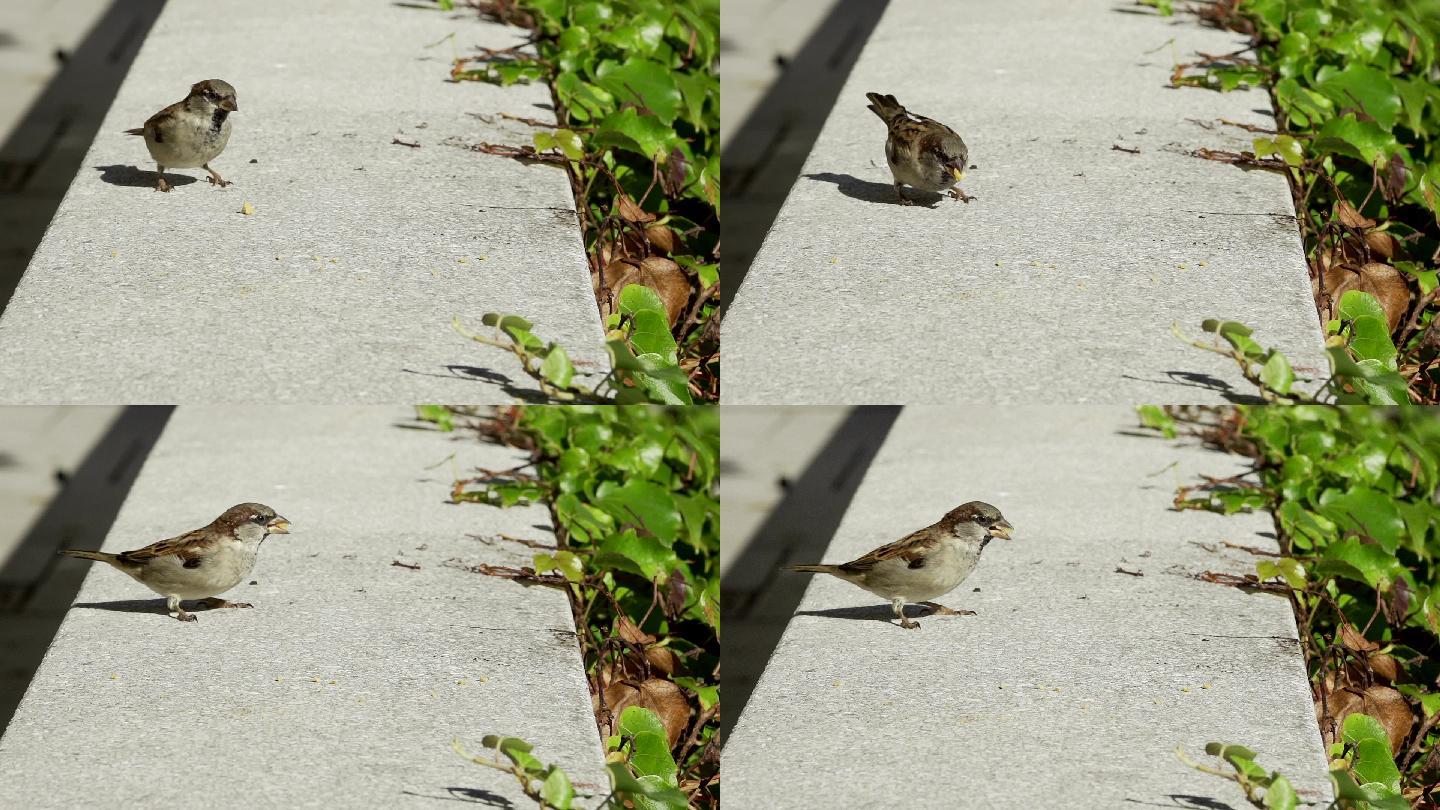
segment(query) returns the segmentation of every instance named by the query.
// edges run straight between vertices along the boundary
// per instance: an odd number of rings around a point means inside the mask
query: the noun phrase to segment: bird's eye
[[[262,524],[266,522],[264,517],[258,514],[251,516],[251,521],[257,523],[262,523]]]

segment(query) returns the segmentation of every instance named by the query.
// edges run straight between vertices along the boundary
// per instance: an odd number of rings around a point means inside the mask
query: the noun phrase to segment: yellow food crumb
[[[329,682],[328,680],[328,684],[332,685],[336,685],[338,681],[334,680],[330,680]]]
[[[477,680],[481,683],[484,683],[488,682],[488,677],[484,676],[480,676]]]
[[[485,255],[481,255],[477,257],[477,260],[482,261],[486,260],[487,257]]]
[[[1177,269],[1184,270],[1188,267],[1186,263],[1180,263],[1176,265]]]
[[[1188,687],[1184,687],[1181,689],[1182,693],[1188,693],[1191,691]]]
[[[253,206],[248,202],[243,203],[241,211],[242,215],[250,216],[254,214],[255,210]]]
[[[1212,684],[1208,683],[1202,685],[1201,689],[1210,689],[1212,686]]]
[[[457,685],[467,685],[467,680],[463,679],[461,679],[457,681]]]
[[[466,259],[462,257],[462,258],[457,259],[457,263],[462,264],[466,264],[468,263]]]
[[[1206,267],[1209,263],[1205,261],[1201,261],[1197,263],[1199,267]]]
[[[118,674],[112,674],[110,677],[111,680],[118,680]]]

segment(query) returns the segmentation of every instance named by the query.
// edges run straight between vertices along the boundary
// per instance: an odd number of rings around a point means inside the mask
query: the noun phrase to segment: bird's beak
[[[278,516],[268,522],[267,527],[270,533],[279,534],[289,534],[290,522],[282,517]]]
[[[234,99],[226,98],[222,98],[217,104],[217,106],[224,110],[231,112],[238,111],[238,104]]]
[[[1000,537],[1008,540],[1012,539],[1011,534],[1013,531],[1013,526],[1006,521],[1002,519],[989,528],[988,534],[992,537]]]
[[[951,167],[951,171],[954,176],[957,183],[963,180],[965,173],[961,168],[957,167]]]

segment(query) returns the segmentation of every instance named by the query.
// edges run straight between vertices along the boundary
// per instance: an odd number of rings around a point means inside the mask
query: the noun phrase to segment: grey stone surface
[[[199,526],[233,503],[253,499],[268,503],[292,521],[294,533],[268,540],[251,579],[230,593],[255,608],[204,612],[190,625],[159,613],[154,595],[111,569],[92,571],[13,721],[0,741],[0,806],[431,807],[437,799],[525,803],[512,776],[463,761],[449,749],[453,737],[475,751],[483,734],[523,735],[546,761],[561,762],[578,781],[604,785],[603,754],[591,711],[567,599],[562,592],[479,575],[445,564],[450,560],[512,564],[529,560],[530,548],[482,543],[497,533],[550,541],[549,512],[543,505],[508,509],[446,503],[452,476],[478,466],[506,469],[523,461],[523,453],[409,428],[404,408],[192,407],[179,408],[147,462],[103,547],[122,550]]]
[[[755,533],[786,494],[786,482],[792,482],[803,473],[845,420],[851,408],[842,406],[769,408],[741,406],[725,409],[721,456],[723,470],[721,506],[721,573],[726,576],[734,562],[756,538]]]
[[[1249,148],[1251,133],[1213,124],[1219,118],[1273,127],[1268,98],[1262,90],[1224,94],[1166,86],[1174,62],[1198,51],[1223,54],[1245,46],[1243,37],[1103,0],[1020,0],[1010,3],[945,3],[893,0],[866,46],[724,323],[727,403],[1208,402],[1251,391],[1228,360],[1182,344],[1169,333],[1174,321],[1194,333],[1205,317],[1242,320],[1257,328],[1260,341],[1284,349],[1299,368],[1325,369],[1322,342],[1285,178],[1198,159],[1181,152],[1198,147]],[[883,155],[884,126],[865,106],[865,91],[893,92],[907,107],[955,126],[969,145],[973,168],[962,187],[980,199],[967,205],[942,198],[928,207],[896,205]]]
[[[477,328],[484,311],[515,312],[533,319],[543,337],[563,342],[585,371],[604,371],[607,361],[567,177],[560,170],[467,151],[453,144],[529,142],[529,127],[498,118],[499,113],[546,118],[550,97],[544,85],[502,87],[447,81],[450,58],[475,46],[505,47],[521,41],[518,29],[394,3],[330,0],[296,5],[285,0],[232,0],[220,3],[171,3],[151,32],[0,324],[0,402],[302,402],[506,401],[535,389],[507,353],[472,343],[450,330],[455,315]],[[222,76],[238,89],[239,106],[229,147],[213,166],[236,185],[211,189],[199,170],[180,170],[173,193],[152,192],[153,170],[141,140],[121,133],[185,94],[192,81]],[[421,147],[395,145],[396,136]]]
[[[994,541],[970,579],[940,602],[978,616],[920,618],[920,630],[903,630],[891,623],[889,605],[833,577],[813,580],[724,750],[727,802],[739,807],[808,808],[846,807],[1101,808],[1168,806],[1246,807],[1235,784],[1189,769],[1173,756],[1177,746],[1202,759],[1204,744],[1216,740],[1247,744],[1313,801],[1329,797],[1326,765],[1289,603],[1273,594],[1249,594],[1187,577],[1202,570],[1253,571],[1254,557],[1218,546],[1221,539],[1274,549],[1269,515],[1224,516],[1171,510],[1174,486],[1202,472],[1224,476],[1241,469],[1233,458],[1183,444],[1129,435],[1137,420],[1124,408],[906,408],[868,471],[823,561],[843,561],[931,522],[960,502],[979,498],[997,505],[1017,528],[1013,542]]]

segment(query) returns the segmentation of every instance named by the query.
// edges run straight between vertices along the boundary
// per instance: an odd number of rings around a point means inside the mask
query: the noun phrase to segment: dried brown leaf
[[[1400,243],[1393,235],[1386,231],[1376,230],[1370,230],[1365,233],[1365,242],[1371,252],[1388,260],[1396,257],[1400,252]]]
[[[1366,652],[1378,650],[1381,645],[1368,639],[1352,624],[1346,623],[1338,635],[1338,640],[1348,649],[1354,652]]]
[[[620,194],[616,200],[614,212],[627,222],[638,223],[647,223],[655,220],[655,215],[645,211],[628,195]]]
[[[626,285],[639,284],[653,289],[665,305],[669,322],[672,327],[683,313],[692,290],[688,276],[671,260],[663,257],[651,256],[637,262],[622,260],[613,261],[606,269],[605,278],[610,290],[609,306],[606,313],[618,311],[618,297]]]
[[[1336,690],[1329,694],[1328,707],[1330,712],[1329,721],[1320,716],[1321,704],[1317,701],[1316,710],[1327,746],[1336,742],[1335,736],[1350,714],[1363,713],[1376,719],[1385,729],[1391,745],[1392,753],[1398,753],[1414,722],[1414,717],[1403,696],[1396,690],[1388,686],[1376,684],[1364,689],[1352,686]]]
[[[1377,679],[1387,683],[1395,683],[1399,677],[1400,671],[1397,660],[1388,654],[1373,652],[1368,655],[1368,663],[1371,671]]]
[[[1334,308],[1343,294],[1351,290],[1359,290],[1373,295],[1379,302],[1386,313],[1389,328],[1392,332],[1403,319],[1410,306],[1410,290],[1402,274],[1390,265],[1371,261],[1358,268],[1347,264],[1331,266],[1324,274],[1324,296],[1320,296],[1319,284],[1313,285],[1317,298],[1317,305],[1326,321],[1335,318]]]
[[[644,652],[645,657],[651,668],[667,676],[673,676],[684,671],[683,661],[675,652],[667,647],[653,646],[647,646]]]
[[[644,231],[646,239],[655,251],[665,254],[671,254],[675,251],[678,241],[678,237],[672,229],[663,225],[651,224],[646,227]]]
[[[624,681],[613,683],[605,689],[605,698],[612,717],[617,718],[625,708],[633,705],[648,709],[656,713],[665,727],[672,749],[689,723],[691,708],[679,687],[667,680],[652,678],[638,684]],[[612,726],[608,721],[605,726]]]
[[[615,634],[630,644],[639,645],[645,645],[655,643],[656,637],[642,631],[627,615],[621,614],[616,617],[614,630]]]
[[[1376,222],[1360,214],[1348,201],[1341,199],[1336,202],[1334,216],[1343,224],[1352,229],[1363,229],[1375,227]]]

